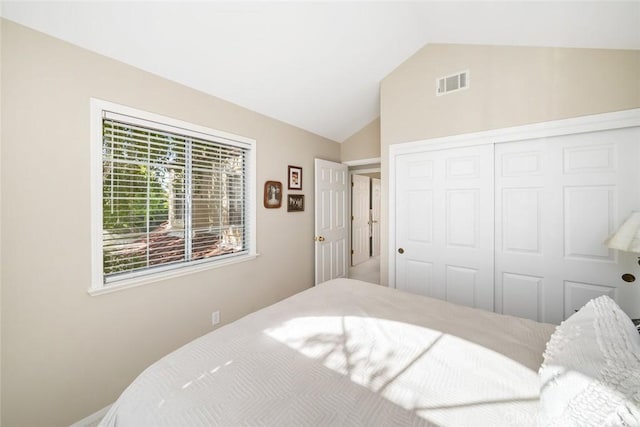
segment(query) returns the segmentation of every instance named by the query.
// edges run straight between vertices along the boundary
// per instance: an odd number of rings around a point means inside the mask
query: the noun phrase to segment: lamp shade
[[[629,252],[640,253],[640,212],[634,210],[630,215],[612,236],[607,239],[605,243],[609,248]]]

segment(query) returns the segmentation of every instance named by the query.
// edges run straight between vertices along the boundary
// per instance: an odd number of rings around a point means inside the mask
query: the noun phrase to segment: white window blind
[[[102,117],[102,274],[104,285],[125,279],[199,263],[211,262],[249,253],[251,240],[249,223],[248,158],[252,145],[187,129],[103,110]]]

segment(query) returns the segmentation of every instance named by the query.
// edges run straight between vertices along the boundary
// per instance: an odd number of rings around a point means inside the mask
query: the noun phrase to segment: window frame
[[[253,139],[213,129],[161,115],[95,98],[90,98],[91,211],[91,285],[88,291],[90,295],[98,295],[151,283],[196,272],[251,260],[257,258],[256,242],[256,141]],[[231,145],[239,146],[246,150],[246,186],[245,215],[246,221],[245,234],[247,238],[247,250],[236,255],[230,254],[226,256],[205,259],[182,264],[154,267],[152,271],[146,271],[107,284],[104,279],[103,262],[103,214],[102,210],[103,162],[102,146],[103,142],[103,112],[109,112],[130,117],[134,120],[150,122],[159,129],[178,131],[186,135],[196,136]]]

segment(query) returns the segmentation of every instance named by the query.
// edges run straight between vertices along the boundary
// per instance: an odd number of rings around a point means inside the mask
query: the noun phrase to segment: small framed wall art
[[[300,212],[304,211],[304,195],[293,194],[289,194],[287,202],[287,212]]]
[[[277,181],[266,181],[264,188],[264,208],[280,208],[282,201],[282,183]]]
[[[288,166],[288,190],[302,190],[302,168],[295,166]]]

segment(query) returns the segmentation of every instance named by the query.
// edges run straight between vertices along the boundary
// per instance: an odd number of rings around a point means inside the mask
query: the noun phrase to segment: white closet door
[[[426,295],[469,306],[494,311],[493,262],[493,204],[493,145],[483,145],[472,147],[432,151],[397,156],[396,164],[396,287],[407,291]]]
[[[635,309],[631,306],[640,303],[640,290],[622,281],[620,275],[626,272],[637,273],[638,268],[635,258],[630,254],[609,250],[603,242],[631,212],[640,208],[638,186],[640,179],[638,164],[639,156],[640,129],[633,128],[580,134],[521,142],[497,144],[495,149],[496,179],[496,252],[495,259],[496,311],[551,323],[560,323],[592,298],[604,294],[611,296],[628,312]]]

